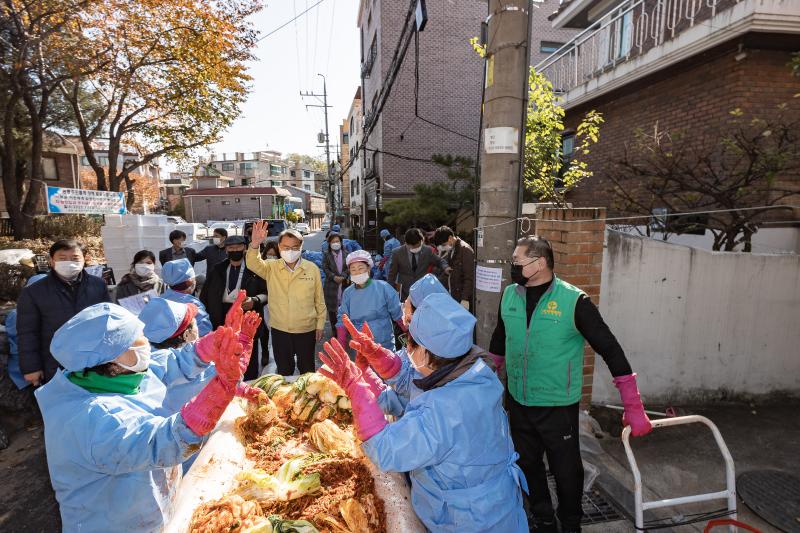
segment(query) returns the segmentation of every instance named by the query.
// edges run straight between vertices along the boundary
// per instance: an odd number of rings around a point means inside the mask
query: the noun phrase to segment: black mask
[[[241,251],[231,251],[227,253],[229,259],[233,261],[237,261],[237,262],[242,260],[244,256],[244,251],[239,250]]]
[[[512,265],[510,270],[511,280],[515,283],[521,286],[525,286],[529,280],[529,278],[524,276],[522,272],[524,267],[520,265]]]

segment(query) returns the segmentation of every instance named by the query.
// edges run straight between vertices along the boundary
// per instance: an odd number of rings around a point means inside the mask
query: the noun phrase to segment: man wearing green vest
[[[553,251],[547,240],[535,236],[520,238],[514,251],[511,272],[512,284],[504,290],[498,314],[498,322],[491,340],[490,349],[498,369],[505,365],[508,379],[510,428],[515,447],[520,456],[518,463],[525,474],[530,490],[530,523],[534,532],[558,532],[542,455],[547,454],[549,469],[556,481],[559,519],[563,533],[579,532],[582,513],[583,469],[578,440],[579,405],[582,389],[584,342],[588,342],[608,365],[624,404],[623,422],[631,425],[633,436],[644,435],[652,429],[640,400],[636,379],[620,345],[587,295],[578,288],[558,278],[554,273]]]

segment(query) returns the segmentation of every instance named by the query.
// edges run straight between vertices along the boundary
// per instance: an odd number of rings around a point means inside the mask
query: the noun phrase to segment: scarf
[[[468,354],[450,364],[443,366],[426,377],[413,380],[414,384],[423,391],[427,391],[436,388],[441,387],[455,380],[467,372],[475,363],[479,359],[483,359],[486,364],[491,366],[492,364],[487,352],[477,346],[473,346]]]
[[[125,275],[120,282],[130,281],[132,283],[142,292],[148,291],[156,287],[160,280],[159,276],[153,271],[150,276],[146,278],[141,277],[133,270]]]
[[[139,386],[144,377],[146,372],[127,374],[122,374],[114,377],[104,376],[93,371],[87,371],[85,376],[82,370],[81,372],[72,372],[67,375],[69,381],[92,393],[116,393],[130,395],[139,393]]]

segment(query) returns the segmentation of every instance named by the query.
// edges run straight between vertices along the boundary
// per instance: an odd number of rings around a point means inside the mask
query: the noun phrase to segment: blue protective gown
[[[205,362],[196,355],[193,342],[180,348],[160,349],[152,347],[150,369],[162,382],[167,383],[167,395],[164,402],[164,411],[168,413],[175,413],[186,403],[197,395],[216,374],[215,366]]]
[[[343,291],[341,304],[338,311],[337,320],[337,327],[344,327],[342,319],[343,314],[347,314],[355,326],[360,330],[364,322],[368,323],[376,342],[391,350],[395,350],[393,321],[398,320],[403,316],[397,291],[384,281],[371,279],[365,287],[359,288],[354,284],[349,286]]]
[[[179,413],[164,408],[172,383],[187,379],[198,370],[193,350],[185,350],[173,357],[165,356],[154,357],[136,395],[92,393],[67,380],[67,371],[60,370],[52,380],[34,392],[44,417],[46,453],[51,480],[59,503],[64,533],[150,532],[160,531],[171,514],[174,495],[181,478],[181,464],[197,452],[204,439],[188,428]]]
[[[392,256],[393,251],[401,246],[400,242],[396,237],[391,237],[390,239],[384,242],[383,251],[383,255],[386,259],[386,263],[384,265],[384,277],[391,283],[397,282],[395,280],[388,280],[388,275],[390,271]]]
[[[185,304],[191,303],[197,306],[198,312],[195,318],[198,326],[199,336],[204,336],[211,332],[213,329],[209,316],[204,306],[200,300],[193,295],[175,291],[168,287],[160,297],[168,300]]]
[[[405,357],[399,375],[391,380],[403,393],[414,397],[408,401],[402,417],[362,444],[363,452],[383,471],[410,472],[413,508],[428,530],[436,532],[528,532],[528,525],[522,502],[520,488],[527,491],[524,475],[516,464],[518,455],[514,450],[506,414],[502,407],[503,387],[493,372],[482,360],[478,360],[466,373],[444,386],[417,394],[407,386],[417,374]]]
[[[17,310],[13,308],[6,317],[5,327],[9,346],[9,354],[7,368],[9,376],[18,389],[22,389],[30,385],[24,378],[19,365],[19,353],[18,349],[16,324],[17,320]]]

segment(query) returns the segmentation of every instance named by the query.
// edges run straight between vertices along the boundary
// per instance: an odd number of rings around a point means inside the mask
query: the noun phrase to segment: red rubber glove
[[[619,391],[624,408],[623,417],[623,425],[630,425],[631,429],[631,434],[636,437],[648,434],[652,429],[651,423],[644,409],[640,396],[636,381],[636,373],[614,378],[613,382]]]
[[[265,403],[268,398],[266,392],[259,388],[250,386],[243,382],[238,382],[235,391],[235,396],[246,399],[250,403],[258,405]]]
[[[365,357],[369,364],[378,374],[381,378],[386,379],[393,377],[398,373],[402,366],[401,360],[399,356],[390,350],[374,342],[372,333],[367,323],[365,321],[361,332],[357,329],[346,314],[343,317],[343,322],[353,340],[350,341],[350,347]]]
[[[215,340],[216,338],[215,334],[219,329],[202,337],[195,342],[195,352],[200,359],[206,363],[212,363],[215,354],[219,352],[219,347]]]
[[[494,364],[496,374],[500,374],[501,370],[505,367],[505,357],[490,352],[489,354]]]
[[[336,337],[338,341],[342,346],[346,346],[347,344],[347,332],[344,326],[337,326],[336,329]]]
[[[235,334],[231,328],[221,327],[214,333],[219,336],[219,354],[214,358],[217,374],[200,392],[197,396],[185,404],[181,409],[181,414],[187,426],[197,435],[202,436],[212,431],[235,394],[236,386],[242,375],[240,364],[242,348]]]
[[[381,431],[387,424],[386,420],[368,383],[364,381],[361,371],[349,358],[343,347],[334,339],[329,343],[325,343],[324,347],[327,354],[319,353],[320,360],[332,370],[330,371],[321,367],[318,372],[332,379],[344,389],[350,399],[353,413],[354,425],[358,439],[365,441]]]
[[[248,311],[243,316],[241,323],[241,329],[238,335],[239,341],[242,345],[243,350],[242,355],[242,373],[246,370],[253,351],[254,339],[261,321],[260,315],[253,311]]]
[[[225,322],[225,326],[231,328],[237,335],[241,330],[244,313],[242,308],[242,304],[247,297],[246,291],[240,290],[235,301],[226,315]]]
[[[371,392],[375,395],[376,399],[387,387],[381,378],[373,371],[365,357],[361,353],[357,352],[356,355],[356,366],[361,370],[363,379],[368,385]]]

